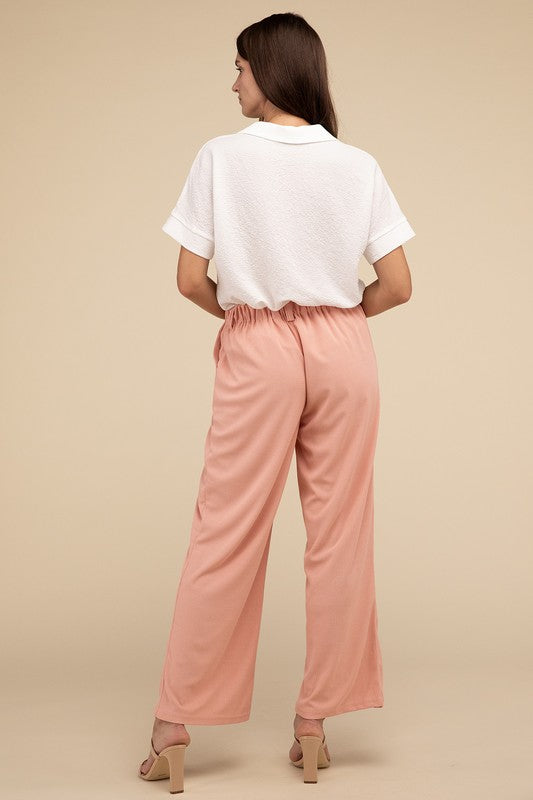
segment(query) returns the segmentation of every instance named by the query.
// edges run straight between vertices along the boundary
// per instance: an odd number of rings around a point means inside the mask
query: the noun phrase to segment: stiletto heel
[[[309,735],[302,735],[299,739],[295,735],[295,740],[300,744],[303,755],[299,760],[295,761],[289,759],[294,766],[303,768],[304,772],[303,779],[305,783],[317,783],[318,777],[317,768],[326,768],[330,766],[330,760],[327,756],[325,750],[326,741],[324,737]]]
[[[151,740],[151,753],[154,758],[152,765],[146,774],[142,774],[140,766],[138,776],[145,780],[159,780],[170,777],[170,793],[179,793],[184,791],[184,764],[185,750],[188,744],[178,744],[166,747],[157,754]]]

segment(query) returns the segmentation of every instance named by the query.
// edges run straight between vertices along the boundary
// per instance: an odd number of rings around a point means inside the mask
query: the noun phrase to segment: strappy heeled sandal
[[[151,739],[151,755],[155,758],[148,772],[144,774],[141,771],[142,763],[139,769],[138,776],[145,780],[159,780],[170,777],[170,793],[179,793],[184,791],[184,764],[185,748],[189,745],[184,743],[169,746],[162,749],[160,753],[156,753],[153,744],[153,739]]]
[[[320,736],[308,735],[302,735],[299,739],[295,736],[295,740],[300,744],[303,754],[299,760],[295,761],[289,758],[291,764],[297,767],[303,768],[304,772],[303,778],[305,783],[317,783],[318,778],[317,773],[317,768],[326,768],[330,766],[330,760],[327,756],[325,750],[326,743],[325,734],[322,740]]]

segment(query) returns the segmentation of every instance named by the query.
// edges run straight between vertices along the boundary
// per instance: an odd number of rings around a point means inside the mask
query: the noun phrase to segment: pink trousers
[[[216,366],[211,422],[205,441],[205,455],[188,547],[178,587],[155,713],[158,718],[172,722],[213,725],[247,721],[250,715],[268,555],[273,524],[295,449],[298,485],[306,531],[304,566],[306,578],[306,652],[303,678],[294,710],[305,718],[324,718],[355,710],[383,706],[382,667],[375,594],[373,539],[373,473],[380,404],[376,357],[363,307],[302,306],[291,301],[277,311],[240,304],[228,310],[212,349]]]

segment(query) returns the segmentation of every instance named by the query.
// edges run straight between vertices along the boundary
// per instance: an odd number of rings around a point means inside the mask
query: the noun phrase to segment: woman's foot
[[[154,748],[157,753],[160,753],[163,748],[180,743],[190,744],[190,737],[183,724],[170,722],[160,719],[156,717],[154,721],[152,736]],[[140,769],[142,774],[146,774],[149,770],[154,760],[154,758],[150,752],[149,758],[142,762]]]
[[[294,735],[299,738],[303,735],[316,735],[322,738],[324,737],[323,725],[324,719],[306,719],[296,714],[293,722],[294,728]],[[300,744],[296,741],[294,741],[289,753],[290,760],[295,762],[302,758],[303,752]],[[326,744],[324,748],[327,758],[331,758]]]

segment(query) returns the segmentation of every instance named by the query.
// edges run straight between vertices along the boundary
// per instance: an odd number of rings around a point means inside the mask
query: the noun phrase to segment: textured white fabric
[[[209,260],[214,258],[217,276],[217,301],[225,310],[237,304],[246,303],[257,308],[268,307],[276,311],[291,300],[302,305],[329,305],[351,308],[360,302],[365,285],[358,275],[358,265],[362,255],[371,264],[415,236],[375,158],[366,151],[340,141],[321,125],[289,126],[257,120],[240,131],[215,137],[204,143],[195,157],[180,195],[162,229],[189,250]]]

